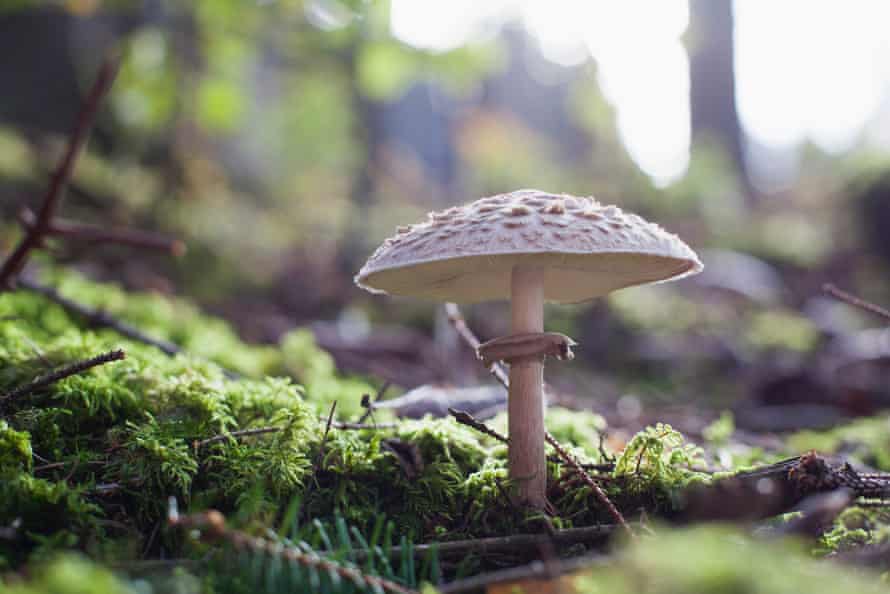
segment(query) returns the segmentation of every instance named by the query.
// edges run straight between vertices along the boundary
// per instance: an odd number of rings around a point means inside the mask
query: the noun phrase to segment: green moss
[[[843,451],[844,455],[854,461],[858,461],[884,471],[890,471],[890,418],[886,415],[860,419],[827,431],[802,431],[794,434],[787,439],[789,451],[798,452],[812,450],[827,454]]]
[[[52,368],[119,347],[128,352],[125,360],[104,365],[6,402],[0,436],[0,469],[7,480],[0,481],[0,527],[23,523],[13,542],[0,540],[0,552],[14,568],[62,549],[83,549],[98,558],[128,559],[144,550],[187,555],[178,539],[159,533],[169,496],[176,497],[183,512],[216,507],[239,524],[256,529],[277,525],[290,502],[299,502],[299,517],[327,522],[339,516],[361,531],[372,529],[384,516],[397,528],[394,537],[411,537],[418,541],[504,534],[529,529],[528,518],[511,504],[505,445],[447,418],[401,421],[395,429],[350,431],[332,428],[325,439],[324,415],[335,400],[342,416],[358,414],[361,393],[372,390],[367,381],[339,376],[331,358],[317,348],[309,331],[297,330],[284,337],[281,347],[251,347],[240,342],[226,325],[202,315],[187,302],[150,295],[127,296],[119,290],[66,274],[54,279],[72,299],[105,309],[161,338],[178,341],[189,353],[170,358],[154,347],[133,342],[107,329],[90,329],[41,296],[24,292],[0,293],[0,392],[28,382]],[[606,488],[622,509],[669,510],[671,492],[700,477],[692,470],[697,452],[668,426],[647,429],[630,442]],[[548,428],[583,462],[601,462],[598,444],[604,421],[597,415],[554,408],[548,412]],[[575,483],[553,491],[559,526],[584,525],[610,518],[586,485]],[[566,467],[550,463],[551,485],[567,475]],[[285,372],[291,377],[263,376],[270,370]],[[243,372],[236,380],[222,366]],[[275,431],[244,434],[271,426]]]
[[[572,579],[577,592],[587,594],[682,594],[692,592],[703,594],[753,593],[762,594],[793,594],[804,592],[833,594],[839,592],[875,593],[888,591],[877,576],[812,559],[798,543],[755,540],[728,527],[708,526],[685,530],[660,530],[655,538],[642,539],[616,560]]]
[[[826,554],[848,550],[864,545],[886,543],[890,538],[890,527],[886,513],[881,509],[856,507],[846,508],[835,520],[831,528],[822,534],[815,549],[816,554]]]
[[[25,470],[30,471],[32,464],[32,456],[30,436],[27,432],[11,429],[6,421],[0,421],[0,472],[18,471]]]
[[[129,587],[105,568],[99,566],[80,556],[68,554],[34,568],[31,572],[32,579],[8,583],[3,590],[6,594],[135,594],[136,590]]]

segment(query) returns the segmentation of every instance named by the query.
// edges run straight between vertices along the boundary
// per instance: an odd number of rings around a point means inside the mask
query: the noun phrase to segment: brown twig
[[[116,349],[91,358],[73,363],[45,375],[38,377],[31,382],[13,389],[0,397],[0,401],[20,397],[46,387],[65,378],[78,374],[97,366],[107,363],[124,359],[125,355],[124,350]]]
[[[87,307],[62,295],[55,289],[37,282],[27,277],[22,277],[17,281],[20,287],[39,294],[60,306],[68,312],[84,318],[91,326],[111,328],[123,336],[132,340],[156,347],[169,356],[173,356],[181,352],[180,347],[168,341],[154,338],[147,335],[135,327],[114,318],[106,312]]]
[[[465,411],[449,408],[447,412],[459,423],[468,426],[505,444],[509,442],[508,438],[490,427],[469,413]],[[610,461],[603,464],[580,464],[580,466],[586,470],[592,470],[604,472],[611,472],[614,468],[614,462]],[[563,465],[564,462],[559,456],[548,456],[548,461]]]
[[[462,339],[476,352],[481,343],[474,333],[468,326],[459,308],[456,303],[447,302],[444,307],[449,321]],[[504,388],[508,388],[509,382],[508,375],[502,364],[497,362],[488,367],[489,371]]]
[[[202,539],[209,541],[224,541],[237,549],[246,549],[255,553],[260,553],[331,574],[335,574],[356,584],[376,590],[390,592],[396,594],[417,594],[414,590],[387,579],[365,573],[357,568],[346,566],[313,553],[307,553],[297,548],[267,539],[252,536],[246,533],[228,528],[224,517],[219,511],[211,510],[203,513],[180,517],[172,506],[168,519],[168,525],[200,530]]]
[[[878,316],[886,320],[890,320],[890,310],[875,304],[867,301],[841,289],[830,283],[825,283],[822,288],[823,292],[843,302],[861,309]]]
[[[508,443],[508,438],[495,430],[489,427],[484,423],[475,419],[472,415],[465,411],[457,410],[450,407],[448,409],[449,414],[459,423],[470,427],[503,443]]]
[[[574,528],[553,531],[553,535],[543,534],[516,534],[505,536],[449,541],[412,545],[409,550],[416,556],[424,556],[434,549],[440,557],[463,557],[472,553],[483,554],[518,552],[547,543],[562,545],[571,545],[596,541],[607,538],[615,532],[617,526],[606,524]],[[404,550],[396,545],[383,552],[390,558],[400,558]],[[374,554],[370,549],[355,551],[357,561],[361,561]]]
[[[32,250],[40,247],[63,197],[77,157],[85,142],[92,126],[101,101],[112,86],[119,64],[117,57],[113,56],[106,59],[102,65],[94,83],[78,115],[74,130],[70,137],[64,154],[51,180],[33,225],[28,231],[0,268],[0,290],[15,285],[16,278],[26,263]]]
[[[346,430],[368,430],[391,429],[398,427],[397,423],[389,423],[367,424],[347,422],[333,421],[331,426],[337,429]]]
[[[365,394],[362,399],[362,406],[366,408],[363,414],[359,418],[357,422],[360,423],[364,423],[373,413],[375,403],[381,400],[384,395],[391,385],[391,381],[387,380],[380,387],[377,391],[373,399],[371,399],[369,394]]]
[[[545,439],[554,449],[562,460],[574,469],[582,479],[591,489],[599,500],[606,508],[617,524],[621,525],[631,538],[636,537],[621,513],[611,501],[603,490],[592,478],[573,455],[563,448],[559,442],[548,432],[545,432]]]
[[[91,243],[111,243],[143,248],[165,251],[176,257],[182,256],[186,250],[185,243],[180,240],[167,237],[156,233],[134,229],[120,228],[112,228],[55,218],[49,222],[43,235]],[[28,209],[24,209],[20,214],[19,218],[26,231],[30,231],[36,227],[36,216]]]
[[[193,443],[193,448],[197,450],[208,445],[230,439],[239,439],[282,431],[285,427],[270,426],[265,427],[235,431],[210,437]],[[334,421],[330,416],[325,432],[325,439],[328,431],[332,427],[338,429],[348,430],[383,429],[395,428],[398,425],[391,423],[372,425]]]
[[[486,573],[437,586],[436,591],[442,594],[464,594],[474,592],[503,591],[492,586],[509,582],[516,582],[522,591],[537,591],[535,581],[542,580],[550,580],[556,577],[594,565],[601,565],[605,562],[602,555],[585,555],[565,560],[534,561],[530,564]],[[541,591],[548,591],[544,585],[540,585]],[[563,591],[558,586],[553,590],[558,592]]]
[[[311,478],[302,497],[304,501],[308,500],[308,495],[310,494],[315,483],[315,479],[322,463],[329,433],[332,425],[337,403],[335,400],[331,406],[322,438],[317,455],[314,461],[311,474]]]
[[[248,437],[278,432],[282,430],[282,427],[263,427],[261,428],[247,429],[218,435],[202,440],[193,443],[193,448],[196,450],[211,444],[229,440],[230,439],[237,440]]]

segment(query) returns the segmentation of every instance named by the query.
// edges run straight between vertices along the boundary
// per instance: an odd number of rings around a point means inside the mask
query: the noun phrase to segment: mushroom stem
[[[546,504],[546,467],[543,387],[543,357],[532,357],[514,361],[510,366],[510,375],[508,411],[509,451],[509,475],[516,485],[519,502],[542,510]],[[511,300],[512,334],[543,332],[544,268],[518,265],[512,269],[511,284]]]

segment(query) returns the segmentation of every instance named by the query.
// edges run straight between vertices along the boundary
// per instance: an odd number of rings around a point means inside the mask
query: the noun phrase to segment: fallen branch
[[[78,374],[97,366],[114,361],[125,359],[125,354],[123,350],[117,349],[97,356],[68,365],[45,375],[40,376],[29,383],[18,387],[9,392],[0,396],[0,401],[23,396],[46,387],[65,378]]]
[[[267,539],[252,536],[246,533],[228,528],[224,517],[219,511],[211,510],[203,513],[180,517],[172,504],[167,523],[172,526],[200,530],[200,539],[210,542],[224,541],[237,549],[243,549],[299,564],[306,567],[336,575],[364,588],[400,594],[417,594],[414,590],[387,579],[365,573],[357,568],[346,566],[313,553],[307,553],[297,548]]]
[[[562,447],[556,439],[548,432],[545,432],[545,439],[554,449],[562,460],[572,468],[592,490],[596,496],[605,507],[616,523],[622,527],[632,539],[635,535],[621,513],[611,501],[603,490],[592,478],[586,471],[575,457]]]
[[[459,423],[470,427],[505,444],[509,441],[507,437],[489,427],[484,423],[475,419],[472,415],[465,411],[458,410],[448,407],[449,414]]]
[[[586,555],[564,560],[552,559],[545,561],[535,561],[527,565],[486,573],[437,586],[436,591],[442,594],[461,594],[473,592],[513,591],[491,587],[500,584],[516,582],[522,592],[542,591],[551,591],[560,592],[564,591],[558,583],[554,589],[553,584],[533,584],[532,580],[552,580],[560,576],[589,567],[605,564],[605,558],[601,555]],[[565,591],[573,591],[570,587]]]
[[[841,289],[830,283],[825,283],[822,288],[823,292],[843,302],[856,307],[883,318],[890,321],[890,310],[873,303],[867,301]]]
[[[468,426],[505,444],[509,442],[508,438],[477,419],[472,415],[465,411],[457,410],[449,407],[448,412],[458,423]],[[580,466],[586,470],[593,470],[603,472],[611,472],[614,468],[614,461],[602,464],[580,464]],[[548,461],[563,465],[564,460],[557,456],[548,456]],[[554,439],[548,433],[549,439]]]
[[[112,329],[125,337],[157,348],[169,356],[173,356],[181,352],[181,348],[171,342],[150,337],[136,327],[116,319],[106,312],[90,308],[62,295],[54,288],[44,285],[26,277],[22,277],[17,282],[20,287],[39,294],[60,306],[68,312],[85,319],[89,325],[96,327],[103,327]]]
[[[110,243],[157,250],[168,252],[175,257],[182,256],[187,249],[183,241],[167,237],[156,233],[134,229],[120,228],[108,228],[103,226],[82,223],[56,218],[47,225],[44,235],[91,243]],[[36,226],[36,217],[28,208],[20,212],[20,220],[25,230],[31,232]]]
[[[444,307],[449,321],[452,325],[460,337],[476,352],[481,343],[478,338],[468,326],[459,308],[455,303],[447,302]],[[508,374],[501,363],[496,362],[486,368],[507,390],[509,386]]]
[[[261,428],[247,429],[218,435],[202,440],[193,442],[193,449],[198,450],[211,444],[229,440],[229,439],[236,440],[248,437],[278,432],[282,430],[282,427],[263,427]]]
[[[599,525],[558,530],[550,534],[516,534],[507,536],[482,538],[413,545],[409,549],[416,556],[423,556],[434,550],[441,557],[458,557],[462,558],[471,553],[482,554],[520,552],[546,544],[571,545],[603,541],[616,531],[616,525],[603,524]],[[382,552],[392,559],[399,559],[405,551],[397,545]],[[377,553],[368,549],[355,551],[357,562]]]
[[[80,151],[85,143],[101,102],[111,87],[117,72],[119,63],[116,56],[107,58],[102,65],[91,89],[78,115],[74,130],[68,141],[66,149],[49,185],[33,224],[0,268],[0,289],[8,288],[16,285],[16,278],[26,263],[32,250],[40,247],[63,197],[75,163]]]

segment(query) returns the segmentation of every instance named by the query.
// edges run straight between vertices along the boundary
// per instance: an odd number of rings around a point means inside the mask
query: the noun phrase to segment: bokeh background
[[[189,296],[232,322],[249,341],[272,342],[294,327],[308,326],[345,373],[365,374],[407,389],[430,383],[470,385],[486,380],[435,304],[369,296],[353,286],[352,277],[373,249],[399,225],[422,221],[428,211],[523,187],[594,196],[660,223],[700,251],[708,269],[697,277],[669,285],[631,289],[587,305],[548,309],[547,326],[582,343],[575,363],[549,365],[547,375],[562,398],[632,425],[666,417],[679,425],[724,409],[734,410],[738,426],[757,430],[831,424],[842,416],[866,414],[890,403],[890,338],[877,320],[821,293],[829,281],[877,302],[890,305],[890,76],[890,4],[881,0],[742,0],[452,0],[332,0],[58,1],[0,0],[0,245],[8,248],[19,234],[15,217],[23,206],[35,207],[104,52],[115,45],[124,53],[122,69],[75,175],[63,214],[81,221],[154,230],[185,240],[189,249],[180,259],[122,247],[52,245],[55,260],[130,288]],[[485,304],[464,311],[483,339],[507,330],[507,305]]]

